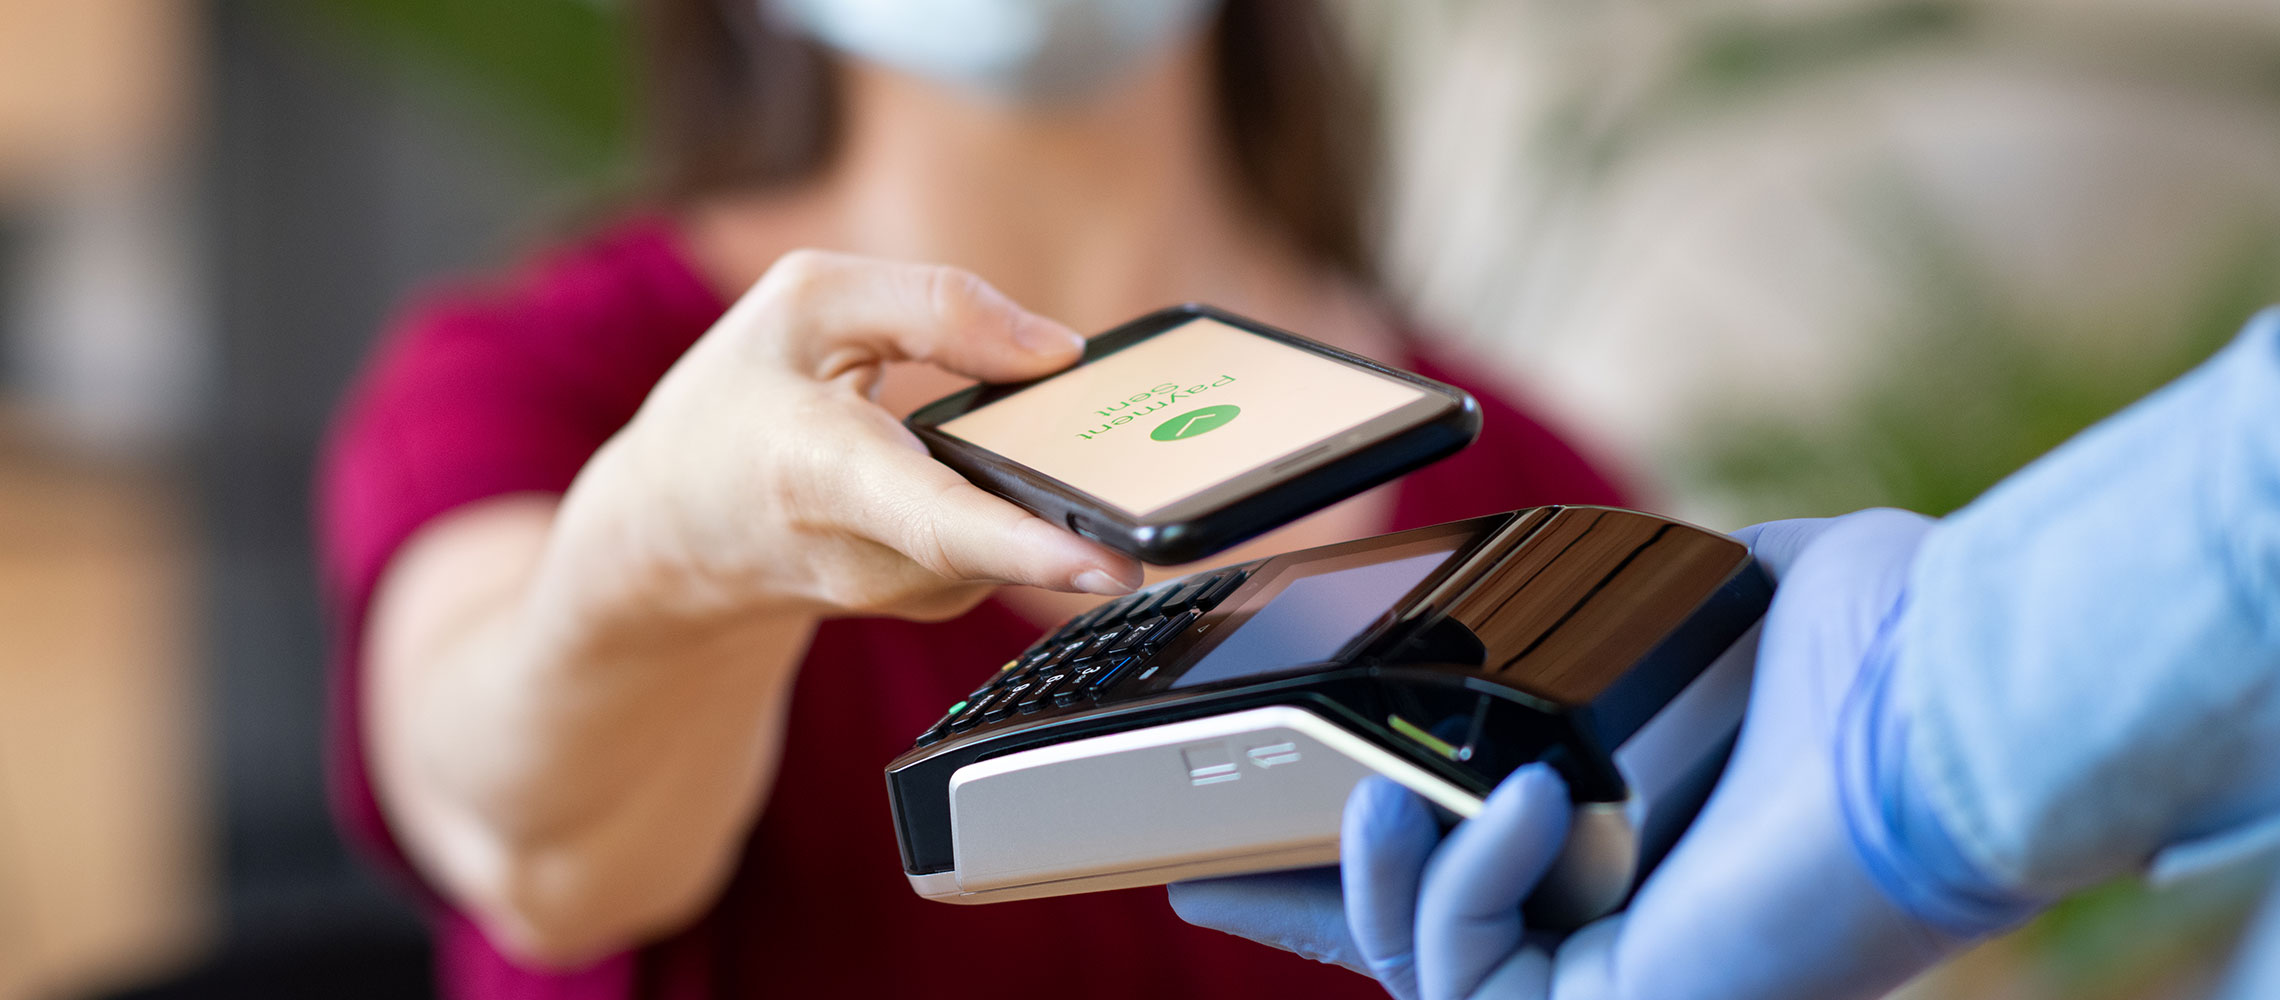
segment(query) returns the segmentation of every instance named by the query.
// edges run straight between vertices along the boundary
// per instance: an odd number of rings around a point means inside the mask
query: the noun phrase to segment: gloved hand
[[[1858,847],[1839,788],[1840,741],[1863,725],[1857,682],[1901,604],[1913,555],[1930,522],[1914,514],[1877,509],[1834,519],[1774,522],[1740,533],[1779,586],[1761,638],[1749,708],[1734,755],[1703,811],[1627,909],[1557,941],[1527,932],[1518,905],[1557,855],[1570,809],[1558,777],[1539,765],[1517,771],[1490,796],[1482,813],[1442,837],[1420,798],[1377,778],[1358,786],[1345,809],[1341,868],[1172,885],[1171,903],[1184,920],[1374,974],[1399,998],[1504,997],[1625,1000],[1832,998],[1878,996],[1996,924],[2024,916],[2025,906],[1989,908],[1993,919],[1945,931],[1895,905]]]

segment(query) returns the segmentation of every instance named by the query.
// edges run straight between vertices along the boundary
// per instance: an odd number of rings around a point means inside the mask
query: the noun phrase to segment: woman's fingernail
[[[1085,338],[1069,329],[1047,321],[1033,319],[1019,324],[1015,332],[1017,340],[1025,347],[1035,353],[1057,355],[1083,351]]]
[[[1097,569],[1089,569],[1075,576],[1073,583],[1079,590],[1088,593],[1106,596],[1119,596],[1131,593],[1137,588],[1120,581],[1104,571]]]

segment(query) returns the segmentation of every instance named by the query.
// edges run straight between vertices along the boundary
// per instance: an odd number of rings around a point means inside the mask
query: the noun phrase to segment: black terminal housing
[[[1740,541],[1658,516],[1611,508],[1551,505],[1285,554],[1197,574],[1119,599],[1074,619],[1008,663],[887,766],[885,774],[907,874],[924,876],[954,867],[947,788],[951,774],[966,764],[1042,745],[1279,703],[1304,706],[1468,791],[1484,796],[1517,767],[1540,759],[1557,767],[1578,803],[1623,801],[1628,791],[1609,754],[1761,619],[1772,588]],[[1448,544],[1450,558],[1329,658],[1204,683],[1182,684],[1182,674],[1271,597],[1277,581],[1321,561],[1368,559],[1372,552]]]

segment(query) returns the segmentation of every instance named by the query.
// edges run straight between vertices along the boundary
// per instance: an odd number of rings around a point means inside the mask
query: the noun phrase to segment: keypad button
[[[998,721],[1012,714],[1018,701],[1031,686],[1025,683],[1010,685],[981,709],[982,719],[988,722]]]
[[[1226,574],[1213,581],[1207,588],[1199,592],[1193,602],[1194,606],[1200,610],[1208,611],[1225,599],[1242,584],[1248,574],[1237,572]]]
[[[1132,652],[1151,642],[1163,625],[1165,620],[1159,618],[1153,618],[1131,624],[1125,628],[1120,639],[1106,651],[1110,655]]]
[[[1119,598],[1096,609],[1085,623],[1085,627],[1096,631],[1113,624],[1121,619],[1136,606],[1143,595],[1135,594]]]
[[[969,695],[969,700],[978,701],[984,698],[994,689],[1000,687],[1021,670],[1022,658],[1018,657],[1006,662]]]
[[[1191,625],[1202,615],[1200,611],[1188,610],[1165,620],[1151,639],[1151,644],[1158,647],[1171,640]]]
[[[1069,675],[1064,673],[1055,673],[1040,678],[1022,699],[1016,705],[1017,710],[1024,714],[1036,711],[1051,703],[1057,689],[1068,680]]]
[[[915,745],[924,746],[940,740],[953,730],[961,731],[965,728],[970,728],[976,720],[972,716],[970,710],[973,706],[972,700],[962,700],[953,704],[942,719],[918,738]]]
[[[1047,638],[1043,644],[1050,646],[1058,646],[1072,640],[1087,637],[1092,624],[1106,606],[1104,605],[1081,613],[1064,624]]]
[[[1134,656],[1125,656],[1104,661],[1092,672],[1089,679],[1080,674],[1080,679],[1091,692],[1098,692],[1103,690],[1127,673],[1142,658]]]
[[[1177,583],[1149,593],[1146,600],[1137,604],[1127,614],[1125,619],[1129,622],[1151,619],[1161,614],[1167,600],[1176,596],[1183,588]]]
[[[1074,644],[1068,644],[1051,649],[1045,657],[1038,661],[1031,669],[1031,676],[1040,676],[1055,672],[1067,659],[1074,648]]]
[[[1071,660],[1096,658],[1115,646],[1121,640],[1125,629],[1118,627],[1101,632],[1090,642],[1072,656]]]
[[[1201,576],[1184,581],[1170,591],[1163,600],[1156,605],[1155,610],[1159,613],[1169,615],[1189,607],[1198,595],[1208,589],[1217,578],[1213,576]]]
[[[972,703],[963,714],[967,718],[980,718],[986,710],[995,705],[1004,697],[1007,687],[1002,686],[995,686],[984,695],[968,700]]]

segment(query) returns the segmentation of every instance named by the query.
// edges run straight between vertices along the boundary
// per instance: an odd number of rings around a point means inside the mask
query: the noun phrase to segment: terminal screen
[[[1222,624],[1219,637],[1169,686],[1178,688],[1280,672],[1330,660],[1384,619],[1470,539],[1467,535],[1440,535],[1405,544],[1324,557],[1293,564],[1268,581]]]

